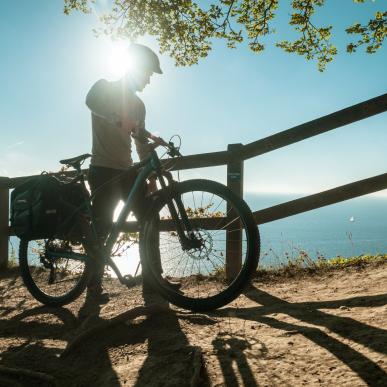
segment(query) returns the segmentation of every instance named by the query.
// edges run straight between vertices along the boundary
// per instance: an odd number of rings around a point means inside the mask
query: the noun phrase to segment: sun
[[[107,58],[108,70],[112,77],[119,78],[125,75],[129,71],[133,68],[134,63],[128,52],[128,43],[123,41],[114,41],[109,44],[109,46]]]

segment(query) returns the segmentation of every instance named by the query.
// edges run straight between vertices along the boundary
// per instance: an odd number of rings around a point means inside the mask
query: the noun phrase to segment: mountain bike
[[[116,221],[112,225],[107,237],[102,241],[98,238],[92,212],[92,198],[85,187],[85,178],[80,167],[90,155],[85,154],[59,162],[75,169],[75,176],[65,184],[80,184],[84,187],[83,202],[71,216],[72,232],[49,239],[20,241],[19,256],[21,275],[28,290],[38,301],[51,306],[62,306],[73,301],[82,294],[91,278],[97,254],[112,269],[121,283],[130,287],[133,279],[122,275],[111,256],[119,240],[124,240],[127,233],[127,220],[137,196],[149,177],[156,177],[159,189],[148,198],[150,204],[147,213],[132,232],[139,236],[139,248],[142,268],[149,273],[154,290],[171,303],[183,308],[195,311],[206,311],[221,307],[235,299],[242,291],[256,270],[259,261],[260,241],[258,229],[248,205],[227,187],[215,181],[200,179],[177,181],[173,179],[172,173],[164,167],[154,148],[147,158],[131,167],[122,174],[136,172],[137,176],[133,186]],[[241,260],[240,270],[230,278],[227,274],[226,263],[234,259]],[[166,150],[171,159],[181,156],[178,148],[171,141]],[[168,286],[174,280],[181,284],[180,288]]]

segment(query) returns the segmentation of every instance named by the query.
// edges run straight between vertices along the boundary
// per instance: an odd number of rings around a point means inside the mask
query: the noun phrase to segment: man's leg
[[[133,204],[133,212],[136,217],[137,221],[141,223],[144,219],[147,212],[151,206],[152,202],[151,198],[147,195],[148,191],[148,187],[144,184],[140,189],[136,196],[135,201]],[[143,258],[140,251],[140,258],[142,265],[143,293],[153,293],[152,281],[152,277],[149,273],[147,269],[146,265],[143,264]],[[122,199],[126,199],[129,193],[133,186],[136,176],[135,174],[128,174],[122,183]],[[161,276],[161,268],[160,259],[155,259],[155,266],[152,261],[152,270],[156,270]],[[153,248],[151,249],[159,254],[159,250],[158,246],[159,238],[157,234],[152,243]]]
[[[106,238],[112,224],[114,210],[120,197],[119,184],[108,182],[121,172],[113,169],[101,167],[96,167],[90,166],[88,179],[92,195],[92,209],[96,227],[97,235],[102,244]],[[105,264],[102,257],[95,255],[95,268],[94,273],[89,285],[89,288],[96,293],[102,293],[102,280]],[[98,245],[95,249],[99,249]]]
[[[152,273],[158,277],[162,275],[162,268],[161,264],[159,246],[159,233],[155,232],[151,237],[150,246],[147,246],[147,256],[144,255],[140,257],[142,264],[143,294],[154,292],[153,282],[153,278]],[[145,198],[148,199],[144,202],[148,202],[147,207],[148,209],[152,204],[149,199],[150,198]],[[143,262],[146,258],[148,262]]]
[[[154,285],[154,277],[157,277],[164,282],[163,286],[167,286],[176,291],[180,290],[181,284],[180,282],[171,282],[161,278],[163,271],[160,254],[160,237],[158,229],[159,214],[153,214],[156,218],[154,219],[156,228],[155,232],[151,235],[151,239],[147,248],[147,256],[146,256],[140,252],[140,257],[142,265],[143,294],[152,294],[155,292]],[[145,187],[139,199],[135,204],[135,214],[137,219],[142,222],[153,204],[153,197],[146,194],[146,187]],[[146,258],[147,262],[143,262]]]
[[[148,248],[148,256],[145,258],[140,250],[140,258],[142,265],[142,271],[143,287],[142,292],[145,303],[162,302],[160,297],[153,286],[154,280],[154,276],[161,277],[163,271],[160,258],[159,239],[159,233],[155,232],[152,236],[152,239]],[[140,189],[133,205],[133,212],[139,222],[142,223],[153,204],[153,197],[148,194],[148,187],[145,185]],[[123,198],[126,198],[133,184],[136,177],[135,175],[128,175],[122,187]],[[169,286],[177,291],[180,288],[181,284],[176,282],[172,283],[166,280],[160,279],[165,282],[164,286]],[[147,264],[143,263],[144,259],[148,259]],[[155,216],[159,216],[157,213]]]
[[[90,166],[88,179],[92,195],[92,209],[96,227],[96,230],[99,238],[106,238],[108,232],[112,224],[114,210],[120,198],[119,185],[116,183],[110,181],[117,176],[117,171],[113,169],[101,167],[96,167]]]

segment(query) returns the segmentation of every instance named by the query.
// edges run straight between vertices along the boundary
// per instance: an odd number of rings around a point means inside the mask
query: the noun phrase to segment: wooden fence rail
[[[387,173],[385,173],[380,175],[362,180],[338,187],[305,197],[294,200],[254,212],[254,216],[257,224],[262,224],[281,219],[298,214],[357,197],[387,189]]]
[[[326,132],[372,116],[387,111],[387,93],[382,95],[289,129],[245,145],[239,144],[231,144],[226,151],[215,152],[190,155],[177,159],[169,159],[163,160],[163,165],[171,170],[178,170],[227,165],[227,184],[235,192],[243,196],[243,161]],[[387,173],[381,175],[355,182],[339,187],[254,212],[257,224],[262,224],[353,198],[359,196],[382,190],[387,188]],[[13,178],[0,177],[0,268],[6,267],[8,259],[8,246],[9,236],[13,234],[9,227],[9,190],[16,187],[31,176]],[[238,270],[240,263],[237,252],[241,249],[234,243],[227,246],[228,250],[234,252],[232,260],[227,257],[227,270],[232,273]],[[127,229],[134,229],[136,225],[128,222]],[[66,176],[71,176],[75,172],[65,172]]]
[[[245,145],[236,152],[231,150],[193,155],[186,156],[180,159],[166,160],[167,165],[171,165],[172,170],[177,170],[198,168],[224,165],[239,159],[245,160],[280,148],[349,124],[387,111],[387,93],[344,109],[297,126],[251,143]]]
[[[344,109],[297,126],[257,141],[251,143],[244,146],[243,155],[244,159],[255,157],[282,147],[287,146],[292,144],[352,123],[387,111],[387,93]]]

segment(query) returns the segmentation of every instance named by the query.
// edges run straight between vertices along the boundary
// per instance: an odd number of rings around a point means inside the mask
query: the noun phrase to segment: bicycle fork
[[[176,227],[176,231],[178,235],[183,250],[187,250],[199,248],[203,245],[201,239],[197,238],[191,223],[188,217],[180,195],[176,186],[177,184],[172,178],[171,174],[164,172],[158,176],[162,189],[166,196],[166,202],[172,218]],[[168,179],[168,189],[163,178],[163,174]]]

